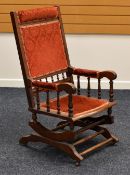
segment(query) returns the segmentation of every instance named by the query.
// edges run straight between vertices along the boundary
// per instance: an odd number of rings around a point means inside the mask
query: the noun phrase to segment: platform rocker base
[[[60,129],[63,129],[70,124],[67,122],[60,122],[55,129],[51,130],[50,130],[46,128],[38,122],[33,120],[29,122],[29,124],[31,127],[36,133],[37,134],[32,134],[22,137],[19,141],[20,144],[25,145],[29,142],[42,142],[53,146],[67,153],[72,159],[76,160],[76,165],[78,166],[80,165],[80,161],[84,159],[84,157],[83,156],[88,154],[95,150],[100,148],[106,145],[113,144],[114,144],[119,141],[118,140],[115,136],[111,135],[109,131],[105,128],[98,125],[99,126],[94,126],[90,128],[86,126],[85,128],[85,126],[75,131],[73,130],[64,130],[61,132],[57,131]],[[76,149],[77,146],[82,144],[85,142],[89,141],[94,138],[98,136],[99,135],[101,135],[105,137],[105,140],[81,152],[78,152]],[[90,129],[97,132],[91,135],[80,139],[75,141],[72,143],[69,141],[75,140],[76,137],[80,134],[89,129]],[[81,125],[80,122],[78,123],[75,124],[77,125]]]

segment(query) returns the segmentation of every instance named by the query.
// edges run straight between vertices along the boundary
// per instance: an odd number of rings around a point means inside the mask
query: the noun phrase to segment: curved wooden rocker
[[[83,160],[83,156],[95,150],[108,144],[114,144],[119,140],[110,133],[107,129],[100,126],[106,124],[111,124],[115,121],[112,115],[112,108],[116,103],[113,99],[113,80],[116,79],[116,73],[112,71],[99,71],[76,68],[72,67],[70,64],[61,17],[59,7],[55,6],[56,7],[39,8],[41,9],[24,10],[17,12],[10,12],[15,36],[15,37],[21,65],[25,86],[29,106],[29,110],[32,114],[32,119],[29,123],[29,126],[34,130],[36,134],[32,134],[22,137],[19,142],[25,146],[28,142],[41,142],[49,144],[62,150],[72,157],[76,161],[76,165],[79,165],[81,160]],[[62,119],[57,125],[56,127],[50,130],[37,121],[37,114],[55,117]],[[99,135],[101,135],[106,139],[101,142],[81,152],[77,150],[78,145],[80,145],[91,140]],[[109,95],[109,100],[105,99],[101,99],[101,78],[108,78],[110,86]],[[98,80],[98,97],[91,97],[90,80],[93,78]],[[80,78],[81,76],[85,77],[87,81],[87,90],[86,95],[81,95],[80,86]],[[95,131],[92,135],[81,137],[83,132],[88,132],[89,129]],[[99,117],[93,116],[98,113],[107,110],[107,114]],[[74,86],[73,75],[77,76],[77,88]],[[46,93],[46,101],[42,101],[41,93]],[[56,94],[55,98],[51,98],[51,92]],[[60,95],[63,90],[66,95]]]

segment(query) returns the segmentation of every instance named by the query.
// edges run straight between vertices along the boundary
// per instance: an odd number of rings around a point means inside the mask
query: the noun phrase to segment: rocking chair
[[[60,12],[58,5],[53,7],[50,7],[27,10],[23,10],[16,12],[10,12],[16,41],[25,87],[29,106],[29,110],[32,114],[32,118],[28,125],[35,131],[35,133],[25,136],[20,139],[19,143],[25,145],[29,142],[41,142],[49,144],[62,150],[68,154],[72,159],[76,160],[76,165],[80,165],[80,161],[84,159],[84,155],[88,154],[93,151],[106,145],[115,143],[119,140],[115,136],[111,135],[109,131],[104,127],[100,126],[101,125],[113,123],[112,108],[116,103],[113,99],[113,81],[117,76],[115,72],[111,71],[99,71],[83,69],[71,67],[68,54]],[[39,122],[38,123],[37,114],[41,114],[44,116],[50,116],[62,119],[56,126],[54,129],[48,129]],[[106,139],[99,143],[82,151],[77,151],[78,146],[93,139],[101,134]],[[101,79],[104,77],[108,79],[110,84],[109,96],[109,100],[101,99]],[[93,78],[98,80],[97,98],[91,97],[91,93],[90,82]],[[87,83],[87,91],[86,95],[81,95],[80,84],[80,76],[86,77]],[[84,132],[90,130],[95,132],[91,135],[82,137]],[[42,101],[40,93],[46,93],[46,101]],[[77,76],[77,86],[74,85],[73,76]],[[107,114],[98,116],[96,115],[107,110]],[[50,96],[52,92],[57,94],[55,98]],[[60,93],[64,90],[64,94]]]

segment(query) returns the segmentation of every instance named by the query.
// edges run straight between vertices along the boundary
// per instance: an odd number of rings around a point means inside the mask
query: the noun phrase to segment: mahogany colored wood
[[[46,99],[47,111],[48,112],[50,112],[50,102],[49,95],[49,91],[47,89],[46,95],[47,95]]]
[[[101,99],[101,79],[98,79],[98,99]]]
[[[35,134],[30,134],[32,135],[28,135],[21,138],[19,142],[20,144],[25,145],[29,142],[41,142],[51,145],[64,151],[65,152],[69,155],[70,155],[70,157],[78,162],[79,162],[84,159],[83,158],[79,153],[78,153],[73,145],[68,143],[63,142],[59,142],[55,140],[50,139],[49,137],[45,137]]]
[[[90,88],[91,90],[90,83],[90,77],[86,78],[88,79],[88,88],[87,86],[88,93],[88,97],[92,96],[90,94]]]
[[[107,129],[98,125],[109,124],[113,123],[112,108],[116,103],[113,99],[113,81],[116,77],[116,73],[112,71],[101,71],[103,72],[96,71],[97,73],[93,76],[87,69],[87,74],[83,72],[82,76],[87,77],[87,94],[88,98],[91,96],[90,91],[91,93],[90,78],[98,78],[98,99],[102,98],[101,97],[101,79],[105,77],[109,79],[110,83],[108,106],[103,106],[99,109],[95,109],[88,111],[75,117],[74,111],[73,96],[76,92],[76,89],[74,84],[73,77],[74,68],[70,64],[68,52],[61,18],[60,11],[59,7],[57,7],[59,16],[55,19],[51,19],[60,21],[60,26],[63,42],[65,52],[68,65],[66,69],[59,70],[52,73],[48,73],[47,75],[43,75],[34,78],[30,77],[26,60],[26,56],[24,51],[24,47],[22,43],[20,29],[20,25],[18,21],[17,14],[15,11],[10,13],[14,31],[18,52],[24,80],[27,97],[28,100],[29,110],[32,114],[32,119],[29,123],[29,125],[37,134],[32,134],[22,137],[19,142],[25,145],[29,142],[41,142],[49,144],[64,151],[65,152],[76,161],[76,165],[80,165],[80,161],[84,159],[84,155],[89,153],[107,144],[112,144],[117,142],[118,140],[115,136],[111,135]],[[37,114],[41,114],[46,117],[54,117],[62,119],[55,128],[51,129],[47,128],[37,121]],[[101,142],[96,145],[89,148],[79,153],[76,148],[79,145],[89,141],[100,135],[100,134],[104,136],[106,140]],[[62,107],[60,103],[60,95],[63,90],[68,96],[68,116],[62,111]],[[57,107],[56,111],[52,110],[50,105],[51,95],[51,91],[56,92],[57,103]],[[94,134],[86,137],[86,136],[77,140],[77,136],[88,130],[93,130]],[[41,102],[40,93],[46,93],[46,108],[41,107]],[[78,95],[82,94],[81,93],[80,88],[80,74],[77,73],[77,91]],[[92,116],[106,110],[107,110],[108,114],[95,118]],[[35,21],[30,21],[29,24],[34,25],[37,23],[45,23],[45,20],[37,20]],[[53,88],[49,88],[46,83],[50,83]],[[28,25],[28,23],[23,23],[24,26]],[[34,81],[39,82],[34,85]],[[51,20],[50,18],[48,22],[50,22]],[[42,61],[41,64],[45,64]]]
[[[92,135],[86,137],[79,140],[72,144],[75,146],[79,145],[90,140],[103,133],[104,131],[105,130],[100,130],[102,131],[97,132]]]
[[[60,99],[59,95],[60,95],[58,91],[57,94],[57,114],[60,114]]]
[[[80,76],[78,74],[77,79],[77,94],[80,95]]]
[[[40,108],[40,101],[39,92],[39,88],[36,88],[36,94],[37,106],[38,111]]]

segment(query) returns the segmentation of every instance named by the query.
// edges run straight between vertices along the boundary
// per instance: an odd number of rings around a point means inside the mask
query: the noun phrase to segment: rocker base
[[[61,150],[65,152],[70,155],[71,158],[79,162],[79,161],[83,160],[83,157],[78,153],[73,145],[68,143],[60,142],[52,140],[48,138],[46,138],[42,136],[35,134],[30,134],[32,135],[28,135],[23,137],[19,140],[19,143],[23,145],[27,145],[28,142],[40,142],[48,144],[60,149]]]
[[[67,153],[72,159],[76,160],[76,166],[78,166],[80,165],[80,161],[84,159],[84,157],[83,156],[88,154],[95,150],[96,150],[106,145],[118,143],[118,138],[110,134],[110,132],[105,128],[100,126],[96,126],[90,129],[96,131],[95,133],[91,135],[80,139],[81,140],[76,140],[75,142],[71,143],[67,142],[66,136],[62,138],[62,141],[60,136],[64,136],[64,134],[65,130],[63,133],[57,133],[54,131],[58,129],[49,130],[43,126],[38,122],[31,121],[31,124],[29,121],[29,125],[38,133],[34,133],[23,137],[18,142],[22,145],[27,145],[29,141],[30,142],[40,142],[48,144],[53,146]],[[81,152],[78,152],[76,149],[77,146],[82,144],[98,136],[99,135],[101,135],[106,138],[106,139],[99,143]],[[69,138],[74,140],[74,135],[76,138],[78,131],[70,131],[74,134],[72,134],[73,137],[71,138],[69,134],[68,137]],[[53,134],[55,135],[58,140],[54,139]],[[37,127],[40,125],[42,127]],[[85,132],[87,129],[86,130],[83,128]],[[40,130],[37,129],[40,128]],[[59,124],[58,126],[60,126]],[[80,128],[79,130],[81,130]],[[42,129],[42,133],[41,131]],[[58,136],[59,134],[59,138]],[[61,130],[61,127],[60,128]]]

